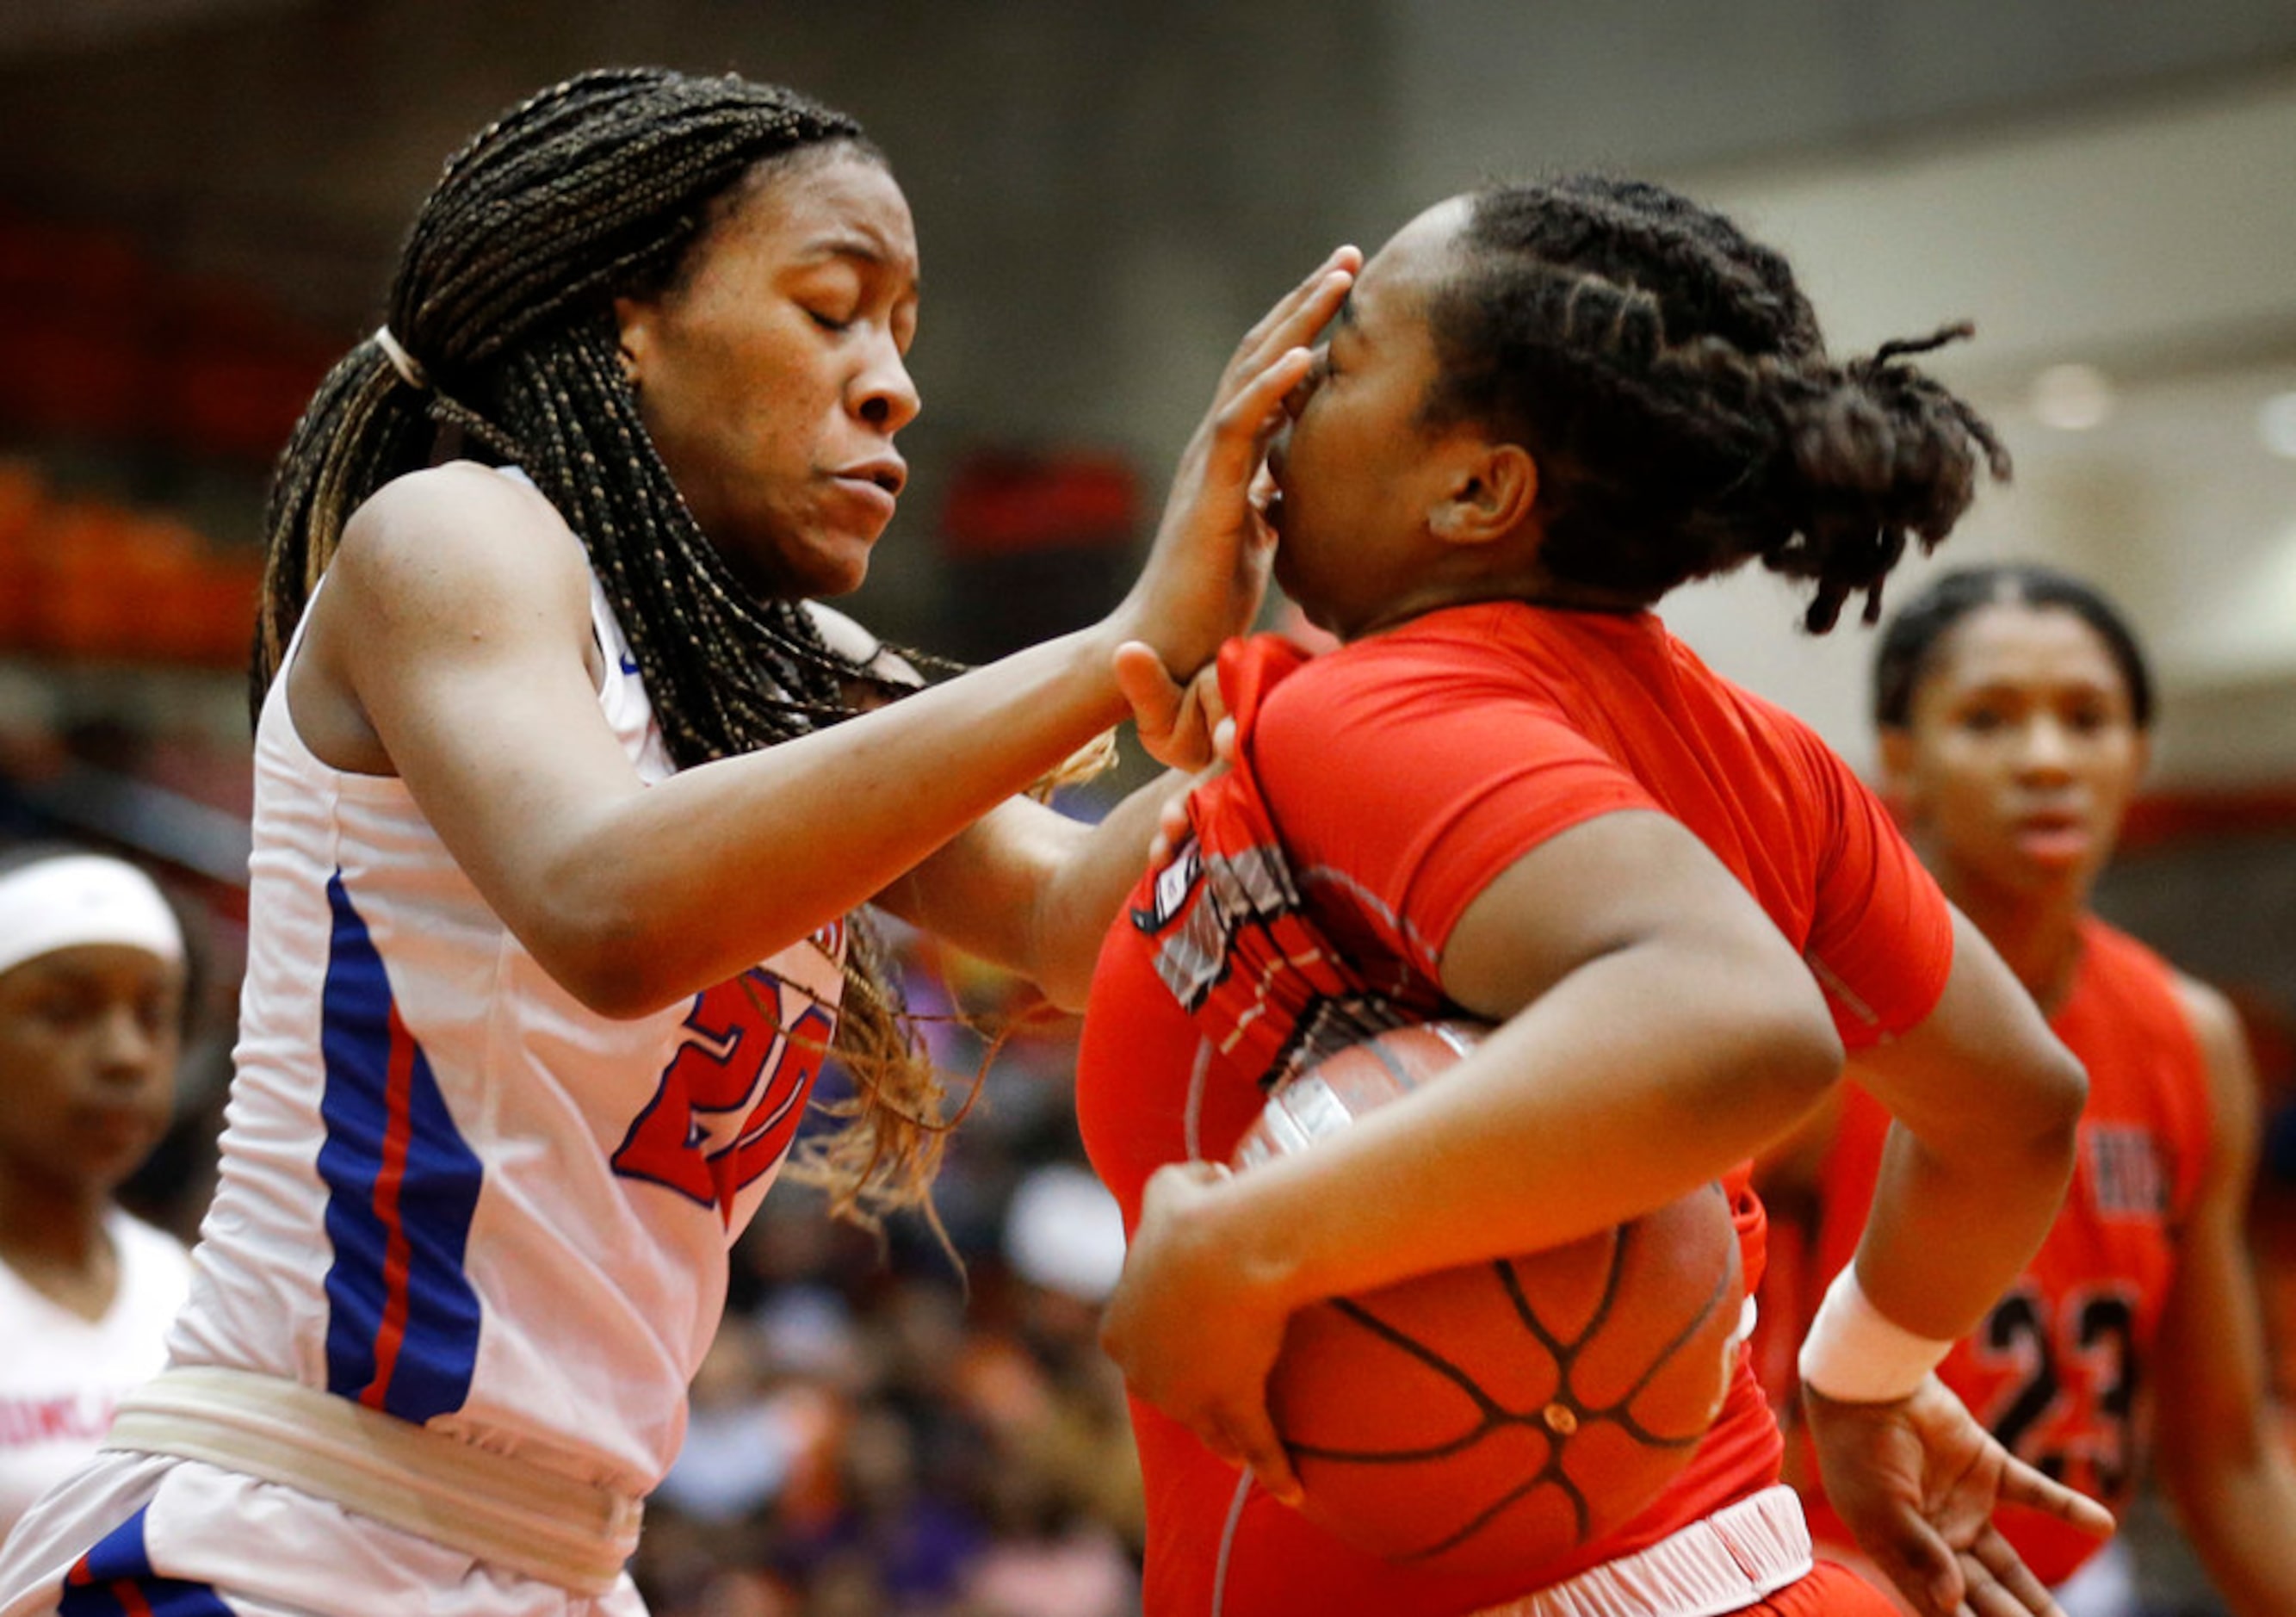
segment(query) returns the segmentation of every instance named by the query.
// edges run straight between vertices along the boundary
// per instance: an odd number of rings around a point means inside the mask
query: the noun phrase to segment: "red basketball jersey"
[[[1915,1025],[1933,1006],[1950,966],[1951,920],[1944,900],[1868,791],[1802,724],[1712,675],[1651,615],[1575,614],[1497,602],[1441,611],[1314,661],[1269,638],[1230,647],[1222,680],[1241,734],[1237,767],[1198,792],[1190,809],[1199,845],[1144,880],[1103,949],[1080,1050],[1078,1110],[1087,1151],[1133,1225],[1145,1178],[1164,1162],[1225,1159],[1264,1099],[1263,1086],[1324,1021],[1365,995],[1424,1015],[1442,1008],[1436,966],[1456,917],[1500,872],[1546,838],[1601,814],[1633,808],[1669,813],[1699,834],[1805,954],[1853,1048]],[[1571,1563],[1525,1578],[1443,1579],[1349,1549],[1254,1490],[1158,1410],[1135,1403],[1149,1514],[1145,1608],[1152,1617],[1210,1611],[1217,1584],[1226,1617],[1318,1617],[1340,1610],[1429,1617],[1477,1611],[1645,1546],[1776,1479],[1781,1446],[1774,1420],[1742,1358],[1728,1402],[1695,1457],[1649,1511]],[[1734,1175],[1750,1290],[1762,1265],[1760,1207]],[[1223,878],[1249,918],[1205,896]],[[1277,859],[1251,864],[1251,844],[1273,839]],[[1290,895],[1265,901],[1263,876]],[[1262,990],[1304,980],[1296,995]]]
[[[2204,1173],[2211,1129],[2207,1071],[2169,965],[2136,940],[2091,917],[2083,923],[2078,973],[2051,1027],[2087,1067],[2090,1086],[2074,1176],[2057,1221],[2028,1268],[1969,1339],[1956,1344],[1939,1373],[2005,1446],[2028,1462],[2119,1511],[2129,1500],[2144,1449],[2141,1394],[2176,1266],[2178,1235]],[[1818,1263],[1821,1285],[1849,1260],[1870,1204],[1889,1119],[1878,1104],[1851,1086],[1841,1129],[1822,1169]],[[2004,1509],[2000,1525],[2037,1574],[2052,1585],[2065,1580],[2099,1547],[2099,1541],[2036,1513]],[[1811,1523],[1821,1541],[1848,1544],[1847,1528],[1815,1498]]]

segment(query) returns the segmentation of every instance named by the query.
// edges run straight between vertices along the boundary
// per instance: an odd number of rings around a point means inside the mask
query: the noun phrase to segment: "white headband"
[[[70,855],[42,860],[0,875],[0,973],[59,949],[92,945],[119,945],[139,948],[170,963],[183,959],[185,947],[179,923],[153,882],[139,870],[121,861],[99,855]]]
[[[425,390],[428,385],[427,374],[419,362],[413,357],[385,324],[377,328],[371,339],[382,351],[392,368],[407,386],[418,391]]]

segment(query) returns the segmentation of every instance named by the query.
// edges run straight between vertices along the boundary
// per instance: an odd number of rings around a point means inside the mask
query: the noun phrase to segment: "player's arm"
[[[1136,1389],[1281,1492],[1292,1475],[1265,1411],[1265,1383],[1288,1317],[1300,1305],[1458,1263],[1561,1244],[1646,1212],[1713,1178],[1792,1124],[1839,1075],[1842,1050],[1824,1004],[1800,956],[1702,842],[1670,817],[1640,810],[1610,813],[1561,833],[1519,858],[1466,906],[1439,962],[1443,988],[1465,1008],[1500,1025],[1445,1079],[1384,1106],[1308,1151],[1227,1178],[1210,1169],[1165,1168],[1150,1181],[1122,1283],[1110,1307],[1103,1337]]]
[[[1916,1028],[1857,1058],[1857,1077],[1894,1115],[1857,1258],[1830,1290],[1801,1354],[1802,1405],[1829,1498],[1866,1550],[1918,1612],[1939,1617],[1970,1610],[2057,1613],[2054,1600],[1991,1521],[1999,1503],[2024,1504],[2099,1536],[2112,1529],[2110,1513],[2009,1455],[1932,1373],[1949,1340],[1969,1330],[2029,1260],[2052,1223],[2071,1169],[2086,1076],[1978,929],[1956,911],[1953,966],[1938,1004]]]
[[[1184,685],[1144,644],[1119,646],[1112,671],[1129,704],[1137,735],[1151,755],[1176,767],[1129,794],[1095,825],[1087,825],[1021,798],[998,808],[879,896],[883,907],[968,951],[1026,975],[1062,1009],[1082,1011],[1105,933],[1150,858],[1162,858],[1184,827],[1185,795],[1218,762],[1215,741],[1234,742],[1212,664]]]
[[[323,661],[308,677],[337,679],[457,862],[547,972],[602,1014],[639,1014],[737,973],[868,898],[1121,715],[1104,636],[1081,633],[1021,653],[816,735],[643,784],[601,715],[592,681],[587,585],[576,540],[533,491],[481,469],[447,466],[391,484],[355,515],[316,603],[307,651]]]
[[[2260,1317],[2243,1230],[2259,1143],[2253,1067],[2234,1013],[2221,994],[2185,979],[2178,987],[2206,1063],[2211,1112],[2210,1154],[2202,1186],[2178,1244],[2176,1277],[2167,1302],[2152,1364],[2156,1472],[2219,1592],[2239,1617],[2296,1612],[2296,1469],[2272,1429]]]
[[[1948,1342],[1972,1330],[2039,1246],[2055,1216],[2073,1166],[2077,1125],[2086,1096],[2086,1075],[2048,1028],[2038,1007],[1976,926],[1956,911],[1951,972],[1938,1004],[1922,1022],[1893,1040],[1857,1055],[1852,1074],[1893,1116],[1872,1207],[1855,1261],[1860,1285],[1881,1313],[1916,1335]]]
[[[890,886],[878,899],[886,908],[971,953],[1027,976],[1062,1009],[1082,1010],[1103,939],[1144,868],[1162,808],[1185,793],[1194,777],[1173,771],[1133,792],[1095,825],[1074,819],[1024,798],[1002,804]]]

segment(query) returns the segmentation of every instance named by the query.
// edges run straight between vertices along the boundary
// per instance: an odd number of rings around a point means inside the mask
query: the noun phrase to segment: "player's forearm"
[[[879,904],[956,947],[1027,977],[1063,1009],[1081,1009],[1106,932],[1144,866],[1160,805],[1171,793],[1185,789],[1188,776],[1164,776],[1119,802],[1096,825],[1077,820],[1028,799],[1009,799],[886,889]]]
[[[1421,1272],[1571,1242],[1653,1210],[1739,1164],[1800,1115],[1838,1075],[1841,1050],[1814,989],[1785,993],[1758,972],[1734,973],[1711,959],[1678,958],[1669,945],[1646,945],[1590,962],[1488,1038],[1472,1056],[1439,1079],[1302,1153],[1255,1168],[1234,1181],[1223,1216],[1253,1263],[1284,1275],[1292,1301],[1359,1292]]]
[[[650,788],[611,801],[579,824],[560,828],[532,884],[550,897],[526,940],[547,968],[598,1010],[637,1014],[730,976],[865,901],[1121,716],[1103,636],[1088,631],[1052,641],[824,731],[757,752],[684,771]]]
[[[1072,839],[1034,895],[1030,975],[1054,1003],[1072,1011],[1083,1010],[1103,940],[1143,872],[1163,804],[1188,788],[1193,776],[1171,770],[1130,793],[1083,837]]]
[[[1941,1151],[1899,1125],[1891,1129],[1857,1262],[1859,1283],[1876,1308],[1895,1323],[1921,1336],[1944,1341],[1964,1335],[2027,1265],[2056,1216],[2075,1159],[2077,1114],[2043,1133],[1997,1137],[1979,1148]]]

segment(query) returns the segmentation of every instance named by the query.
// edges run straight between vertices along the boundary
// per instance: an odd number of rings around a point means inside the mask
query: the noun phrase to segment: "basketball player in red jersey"
[[[1103,949],[1086,1020],[1078,1106],[1088,1150],[1123,1207],[1133,1244],[1103,1334],[1131,1383],[1150,1510],[1145,1602],[1152,1617],[1246,1617],[1887,1613],[1877,1590],[1812,1555],[1768,1409],[1745,1366],[1700,1452],[1649,1511],[1567,1565],[1450,1579],[1350,1550],[1285,1506],[1298,1484],[1266,1410],[1265,1378],[1296,1307],[1444,1267],[1558,1244],[1638,1216],[1717,1178],[1738,1193],[1749,1276],[1760,1265],[1760,1217],[1744,1166],[1834,1086],[1846,1047],[1862,1049],[1900,1127],[1864,1246],[1809,1353],[1815,1417],[1836,1497],[1877,1562],[1936,1617],[2055,1609],[1988,1521],[1997,1500],[2018,1499],[2102,1532],[2106,1513],[2010,1458],[1928,1373],[2039,1244],[2070,1172],[2083,1078],[1983,936],[1954,914],[1873,797],[1803,725],[1709,673],[1649,610],[1677,584],[1754,559],[1815,586],[1808,626],[1823,631],[1853,595],[1876,592],[1910,538],[1941,538],[2001,453],[1981,419],[1901,358],[1922,343],[1837,365],[1784,261],[1697,204],[1651,185],[1589,178],[1490,190],[1446,201],[1413,220],[1365,266],[1268,459],[1278,580],[1341,648],[1310,660],[1270,639],[1227,648],[1220,672],[1236,728],[1234,768],[1195,792],[1176,858],[1141,885]],[[1218,1164],[1284,1071],[1388,1022],[1464,1011],[1495,1028],[1453,1072],[1306,1151],[1231,1178]]]
[[[2039,566],[1994,566],[1945,574],[1894,618],[1876,658],[1874,708],[1885,776],[1910,817],[1915,844],[1951,899],[1982,928],[2087,1069],[2091,1085],[2075,1176],[2057,1223],[2017,1281],[1943,1363],[1939,1375],[2013,1453],[2118,1510],[2128,1501],[2147,1454],[2214,1581],[2239,1617],[2296,1612],[2296,1471],[2268,1425],[2259,1317],[2242,1230],[2258,1143],[2253,1071],[2235,1017],[2224,998],[2089,913],[2089,898],[2147,759],[2153,692],[2138,642],[2117,609],[2086,582]],[[1837,1103],[1764,1170],[1764,1182],[1816,1193],[1816,1261],[1822,1277],[1848,1261],[1878,1172],[1886,1117],[1857,1087],[1843,1086]],[[2133,1611],[2127,1567],[2055,1521],[2008,1512],[2001,1525],[2030,1565],[2082,1617]],[[1821,1539],[1846,1538],[1837,1519],[1814,1498],[1812,1522]]]

